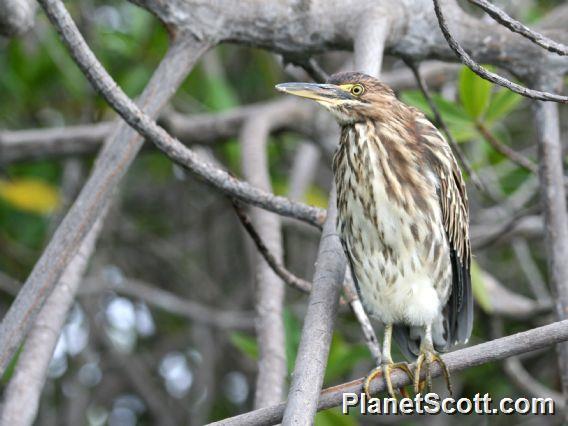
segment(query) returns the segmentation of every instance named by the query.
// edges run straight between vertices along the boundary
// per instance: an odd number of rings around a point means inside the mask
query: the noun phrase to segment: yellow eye
[[[350,90],[353,95],[358,96],[362,95],[363,94],[365,89],[364,88],[362,85],[358,84],[352,86],[351,90]]]

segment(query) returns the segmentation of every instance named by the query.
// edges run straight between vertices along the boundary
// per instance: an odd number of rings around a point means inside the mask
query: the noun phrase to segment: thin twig
[[[554,41],[540,33],[532,30],[520,22],[512,18],[505,12],[491,3],[485,0],[467,0],[471,3],[476,5],[485,11],[491,17],[512,31],[517,33],[549,51],[561,55],[568,55],[568,46]]]
[[[437,17],[440,28],[449,46],[453,50],[463,63],[475,73],[481,77],[487,80],[510,90],[523,96],[537,100],[550,101],[562,103],[568,103],[568,96],[564,96],[542,91],[535,90],[524,87],[486,69],[473,60],[470,55],[466,52],[452,35],[449,30],[438,0],[433,0],[435,12]]]
[[[540,327],[455,351],[441,356],[450,371],[454,372],[543,348],[568,340],[568,319]],[[284,402],[280,404],[246,413],[210,424],[210,426],[233,426],[245,424],[249,426],[272,425],[281,422],[286,403]],[[341,404],[345,393],[354,393],[358,395],[362,393],[363,378],[358,379],[328,388],[322,391],[319,399],[318,410],[323,410],[337,406]],[[403,372],[396,370],[391,375],[393,386],[398,389],[411,383],[409,377]],[[371,384],[371,393],[376,394],[386,389],[384,379],[379,375]],[[441,376],[441,370],[436,362],[431,371],[433,377]]]
[[[417,65],[411,60],[405,57],[405,62],[412,71],[423,95],[431,109],[437,122],[442,128],[453,151],[456,155],[460,163],[470,177],[477,189],[486,193],[488,192],[484,184],[471,166],[468,160],[450,131],[437,106],[430,95],[427,85],[421,74]]]
[[[258,250],[277,275],[288,285],[304,293],[309,293],[312,287],[312,283],[296,276],[282,265],[275,257],[266,246],[258,233],[254,227],[250,219],[243,209],[239,201],[235,199],[231,199],[235,211],[241,223],[255,244]]]
[[[508,158],[514,163],[533,173],[538,174],[538,167],[536,163],[499,141],[483,123],[480,122],[476,123],[476,127],[483,137],[495,150]]]
[[[325,71],[313,57],[306,58],[305,56],[289,55],[285,55],[283,58],[285,62],[298,66],[304,70],[315,82],[320,83],[326,82],[330,75]]]

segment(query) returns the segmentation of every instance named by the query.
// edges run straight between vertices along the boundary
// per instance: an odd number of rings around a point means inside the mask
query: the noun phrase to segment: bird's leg
[[[420,393],[423,389],[420,379],[422,366],[425,365],[426,375],[426,390],[431,393],[432,385],[431,366],[433,362],[438,362],[442,370],[449,393],[452,395],[452,389],[449,370],[443,360],[437,353],[434,348],[432,337],[432,329],[431,325],[425,326],[425,333],[420,348],[420,354],[416,362],[416,366],[414,374],[414,387],[415,393]]]
[[[392,324],[386,324],[385,327],[383,341],[382,357],[381,365],[372,370],[366,378],[364,384],[364,390],[368,398],[371,398],[369,390],[371,381],[377,376],[382,374],[385,381],[389,397],[396,398],[390,375],[392,370],[399,369],[405,372],[413,383],[414,379],[414,376],[407,363],[403,362],[394,364],[392,359],[391,354]],[[399,391],[403,396],[407,396],[405,389],[403,388],[399,389]]]

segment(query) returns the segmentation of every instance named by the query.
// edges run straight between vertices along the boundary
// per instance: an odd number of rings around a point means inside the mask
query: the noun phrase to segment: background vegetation
[[[181,423],[199,424],[249,410],[252,402],[257,352],[253,323],[254,307],[254,247],[240,226],[227,199],[191,177],[156,150],[147,149],[138,156],[114,202],[79,297],[67,321],[53,357],[37,424],[73,424],[78,418],[90,425],[155,424],[156,412],[152,399]],[[510,219],[513,210],[523,219],[539,209],[535,174],[513,163],[489,142],[486,133],[534,160],[536,154],[529,102],[503,88],[495,88],[466,69],[457,68],[433,85],[434,99],[452,133],[489,192],[480,191],[469,185],[476,236]],[[94,93],[41,13],[33,30],[20,38],[0,41],[0,128],[12,130],[66,126],[115,119],[114,112]],[[0,265],[1,275],[0,315],[7,311],[19,283],[25,280],[62,216],[86,178],[93,161],[92,155],[34,161],[0,162]],[[126,2],[89,0],[67,4],[94,52],[128,95],[134,97],[141,92],[167,48],[167,33],[149,13]],[[260,50],[224,45],[208,53],[180,88],[169,108],[186,114],[213,113],[279,97],[273,88],[276,83],[295,79],[274,55]],[[546,305],[551,299],[543,283],[536,294],[533,282],[545,283],[546,259],[540,237],[530,232],[487,241],[480,239],[475,255],[474,285],[478,308],[472,344],[552,320],[549,310],[520,320],[494,315],[494,295],[486,280],[496,280],[516,293]],[[331,385],[365,375],[373,365],[354,317],[343,307],[333,340],[325,384]],[[505,375],[502,364],[488,364],[454,376],[459,395],[490,393],[493,397],[526,396],[526,391]],[[286,195],[295,154],[305,137],[289,131],[271,137],[269,147],[271,179],[275,192]],[[284,228],[286,265],[299,276],[311,278],[319,235],[287,223]],[[189,301],[213,317],[226,310],[245,325],[235,327],[191,319],[143,292],[146,287],[162,289],[183,302]],[[289,372],[293,368],[306,302],[305,295],[287,289],[285,324]],[[525,368],[551,389],[559,388],[553,350],[526,358]],[[325,208],[330,174],[329,156],[322,155],[314,180],[305,195],[305,201]],[[239,142],[229,138],[205,149],[237,176],[241,176]],[[532,24],[560,2],[540,1],[517,13],[518,18]],[[335,409],[317,415],[317,425],[348,425],[368,422],[364,418],[340,416]],[[433,116],[421,93],[416,88],[398,91],[400,98]],[[335,70],[349,57],[345,52],[318,57],[325,70]],[[405,67],[399,61],[388,59],[386,70]],[[494,200],[515,200],[504,208],[492,207]],[[488,424],[507,424],[509,420],[489,418]],[[401,419],[402,424],[416,424],[418,419]],[[456,421],[439,418],[428,421],[442,423]],[[10,371],[1,380],[8,383]]]

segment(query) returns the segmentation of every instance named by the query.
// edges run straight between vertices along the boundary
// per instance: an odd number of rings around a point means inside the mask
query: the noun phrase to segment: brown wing
[[[459,168],[447,144],[444,150],[446,155],[445,161],[438,163],[437,170],[440,184],[439,195],[444,226],[450,247],[452,270],[452,290],[444,312],[447,323],[447,344],[464,343],[468,340],[471,334],[473,323],[473,296],[471,286],[470,268],[471,260],[471,252],[469,236],[469,220],[468,203],[465,185]]]

